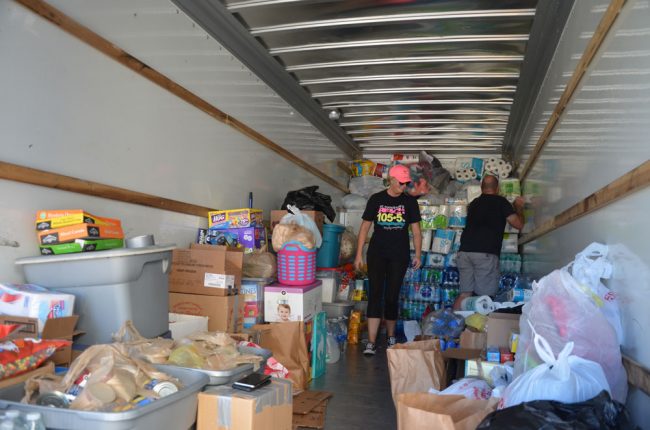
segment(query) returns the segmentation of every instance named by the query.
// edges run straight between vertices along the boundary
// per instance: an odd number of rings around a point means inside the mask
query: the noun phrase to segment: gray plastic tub
[[[19,403],[24,394],[24,383],[17,384],[0,390],[0,414],[7,409],[17,409],[25,413],[34,411],[41,412],[48,430],[125,430],[129,429],[184,430],[191,428],[196,421],[198,402],[197,394],[208,384],[209,380],[208,376],[202,373],[173,366],[159,365],[158,369],[179,379],[185,385],[179,392],[160,399],[150,404],[140,408],[124,412],[113,413],[80,411],[24,404]]]
[[[350,301],[341,302],[323,303],[322,304],[323,311],[325,311],[327,315],[327,318],[333,318],[344,317],[349,318],[352,310],[354,307],[354,302]]]
[[[86,253],[33,257],[16,260],[16,264],[22,266],[27,282],[39,285],[75,295],[75,313],[79,315],[78,329],[86,332],[77,341],[82,344],[88,345],[112,342],[111,334],[116,332],[126,320],[132,320],[137,328],[144,337],[150,338],[157,337],[168,330],[168,273],[170,268],[172,251],[176,245],[162,245],[144,248],[132,249],[119,249]]]

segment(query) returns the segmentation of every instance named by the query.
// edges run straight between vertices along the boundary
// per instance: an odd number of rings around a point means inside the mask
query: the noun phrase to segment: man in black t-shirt
[[[520,230],[524,224],[523,210],[524,202],[523,197],[517,197],[512,206],[504,197],[498,195],[498,181],[496,177],[488,175],[484,177],[481,186],[482,194],[470,203],[468,210],[467,223],[461,237],[460,250],[457,257],[457,261],[460,277],[460,294],[454,305],[454,309],[459,309],[462,300],[474,294],[494,297],[498,289],[499,277],[499,259],[506,222],[515,228]]]
[[[404,192],[411,182],[409,169],[402,165],[395,165],[389,171],[390,187],[386,190],[372,195],[368,201],[364,212],[358,238],[358,246],[354,264],[356,270],[361,270],[363,263],[363,250],[370,226],[374,224],[374,232],[367,251],[368,276],[370,287],[367,311],[369,340],[364,351],[364,355],[374,355],[376,351],[376,338],[382,316],[385,320],[389,347],[395,344],[395,327],[398,314],[398,303],[400,290],[404,276],[410,263],[416,268],[420,268],[421,246],[420,214],[417,200]],[[415,252],[415,257],[411,263],[409,245],[408,227],[412,229]]]

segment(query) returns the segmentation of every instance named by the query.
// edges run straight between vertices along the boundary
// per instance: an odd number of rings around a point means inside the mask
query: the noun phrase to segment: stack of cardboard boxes
[[[173,313],[204,316],[208,317],[208,331],[222,331],[230,333],[240,332],[243,324],[244,304],[243,300],[239,300],[238,292],[241,285],[243,258],[243,250],[219,246],[192,244],[189,249],[174,249],[172,259],[172,265],[169,277],[169,310]]]

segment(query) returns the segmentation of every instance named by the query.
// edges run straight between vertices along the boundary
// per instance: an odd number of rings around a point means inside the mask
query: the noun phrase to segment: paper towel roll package
[[[436,230],[431,250],[432,252],[440,254],[448,254],[451,250],[455,236],[455,230],[450,230],[440,229]]]
[[[422,244],[421,249],[422,251],[426,251],[430,250],[432,242],[433,232],[433,230],[428,229],[430,230],[423,230],[422,233]]]
[[[4,284],[0,283],[0,314],[33,318],[38,318],[38,332],[42,332],[46,320],[52,318],[66,317],[73,315],[75,296],[70,294],[59,293],[34,284]]]
[[[457,205],[450,205],[449,208],[450,212],[449,219],[449,227],[454,228],[463,228],[466,226],[467,212],[467,206],[463,204]]]

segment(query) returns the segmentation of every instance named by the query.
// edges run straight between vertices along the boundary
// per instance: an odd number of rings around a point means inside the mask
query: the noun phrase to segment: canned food
[[[150,383],[152,392],[153,391],[161,397],[165,397],[172,394],[178,392],[178,387],[174,383],[167,381],[156,381],[154,384]]]
[[[66,394],[56,391],[39,395],[36,401],[36,405],[43,406],[59,408],[69,408],[70,403]]]

